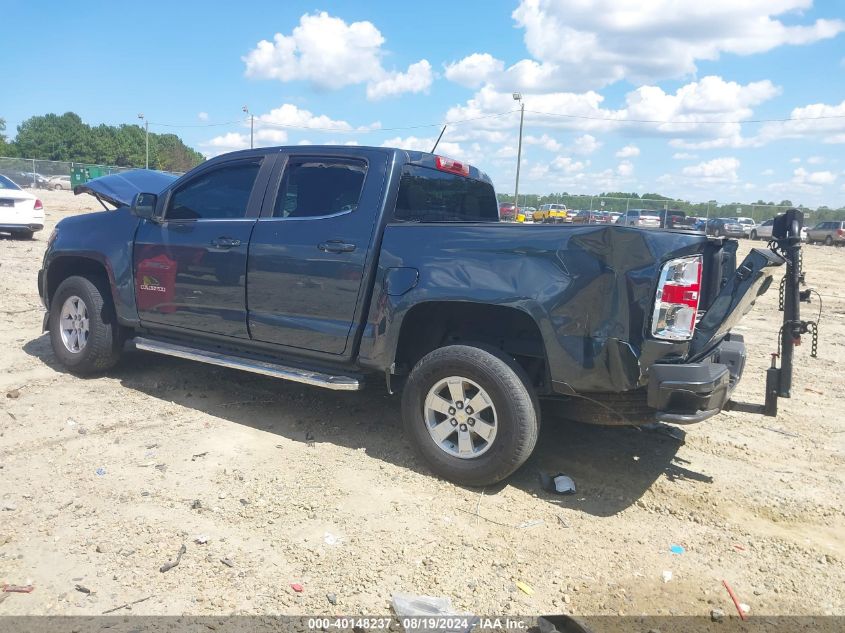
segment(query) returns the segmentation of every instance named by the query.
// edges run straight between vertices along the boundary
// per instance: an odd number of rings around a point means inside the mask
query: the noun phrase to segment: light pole
[[[520,113],[520,121],[518,147],[518,153],[516,173],[515,194],[515,215],[514,220],[517,220],[519,212],[518,197],[519,182],[520,170],[521,156],[522,136],[524,116],[524,102],[521,93],[515,92],[512,95],[514,100],[520,102],[521,106]]]
[[[250,118],[250,148],[253,149],[254,147],[254,116],[249,110],[248,106],[244,105],[242,108],[242,112],[249,114]]]
[[[139,113],[137,118],[144,120],[145,132],[145,169],[149,169],[149,132],[148,121],[145,117],[143,113]]]

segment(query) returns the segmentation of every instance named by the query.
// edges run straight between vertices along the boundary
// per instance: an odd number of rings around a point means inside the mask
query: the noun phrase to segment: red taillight
[[[469,165],[452,159],[440,156],[436,156],[436,168],[439,170],[460,175],[467,177],[469,176]]]
[[[34,205],[34,210],[43,210],[43,205],[40,199],[36,199]]]
[[[837,235],[841,237],[845,237],[845,229],[837,229]]]
[[[660,279],[657,290],[652,321],[652,335],[657,338],[673,340],[690,340],[694,332],[700,296],[702,269],[702,255],[673,259],[665,264],[661,270]]]

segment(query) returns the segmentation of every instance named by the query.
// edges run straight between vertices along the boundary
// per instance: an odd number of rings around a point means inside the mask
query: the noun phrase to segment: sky
[[[498,192],[514,192],[521,103],[525,105],[520,192],[533,193],[653,192],[694,201],[791,201],[809,206],[845,206],[845,5],[841,0],[649,0],[501,0],[454,2],[315,2],[251,0],[242,4],[201,2],[44,2],[4,0],[0,12],[6,27],[0,42],[0,112],[12,137],[18,124],[34,114],[76,112],[89,124],[139,123],[142,112],[155,132],[174,132],[208,157],[250,145],[250,127],[243,106],[254,116],[256,146],[338,143],[401,147],[430,151],[444,123],[448,124],[437,152],[474,164],[491,176]]]

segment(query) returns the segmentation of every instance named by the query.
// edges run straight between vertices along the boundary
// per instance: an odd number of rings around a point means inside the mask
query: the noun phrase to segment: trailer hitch
[[[805,284],[805,277],[802,268],[803,261],[800,237],[804,214],[796,209],[791,209],[775,218],[769,248],[786,261],[786,271],[780,285],[779,308],[783,313],[783,321],[779,332],[777,351],[771,355],[771,365],[766,371],[765,401],[763,405],[730,401],[727,407],[733,410],[755,413],[773,417],[777,415],[779,398],[791,398],[794,348],[801,344],[801,335],[810,333],[811,337],[811,356],[816,358],[818,345],[818,325],[821,315],[821,308],[817,321],[802,321],[800,317],[800,302],[809,303],[814,290],[810,289],[801,290],[800,286]]]

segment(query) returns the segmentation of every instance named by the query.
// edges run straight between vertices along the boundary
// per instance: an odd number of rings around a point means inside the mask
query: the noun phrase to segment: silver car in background
[[[659,213],[654,211],[642,209],[629,209],[617,219],[616,224],[644,228],[660,228],[661,221]]]

